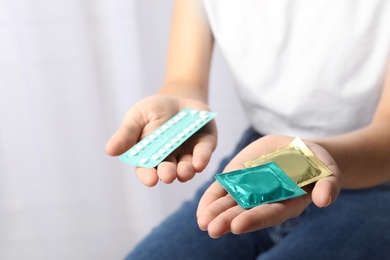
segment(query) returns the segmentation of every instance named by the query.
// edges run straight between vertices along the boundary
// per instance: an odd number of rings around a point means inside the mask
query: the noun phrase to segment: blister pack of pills
[[[146,168],[154,168],[166,158],[170,154],[201,128],[215,117],[218,113],[191,109],[183,109],[147,136],[141,140],[135,145],[119,157],[120,160],[129,164]]]

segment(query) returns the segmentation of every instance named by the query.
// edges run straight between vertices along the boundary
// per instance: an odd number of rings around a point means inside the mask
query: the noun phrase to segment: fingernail
[[[329,196],[329,200],[328,203],[323,207],[328,207],[331,203],[332,202],[332,198],[330,194]]]

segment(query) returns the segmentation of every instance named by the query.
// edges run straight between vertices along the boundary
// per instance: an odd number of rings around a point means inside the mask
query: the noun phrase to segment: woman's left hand
[[[319,207],[326,207],[336,200],[342,185],[342,177],[340,171],[332,157],[324,148],[314,143],[304,141],[305,143],[316,156],[331,170],[333,174],[316,182],[314,186],[303,187],[309,194],[296,198],[274,203],[265,204],[249,209],[242,209],[216,180],[207,190],[206,190],[199,203],[197,212],[198,224],[201,230],[207,230],[211,237],[216,238],[230,232],[237,234],[245,233],[280,224],[288,219],[300,215],[305,208],[312,202]],[[226,166],[224,172],[229,172],[243,168],[243,163],[280,148],[289,144],[294,139],[286,136],[269,135],[259,139],[246,147]]]

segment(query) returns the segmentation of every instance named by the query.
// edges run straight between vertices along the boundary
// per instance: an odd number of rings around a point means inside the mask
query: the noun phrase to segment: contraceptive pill
[[[141,140],[126,152],[119,156],[119,159],[124,162],[132,165],[147,168],[154,168],[189,138],[215,117],[218,113],[187,108],[182,110],[167,121],[147,136]]]

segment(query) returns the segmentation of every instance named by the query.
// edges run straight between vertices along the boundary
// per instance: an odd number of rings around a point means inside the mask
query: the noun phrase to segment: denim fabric
[[[278,226],[265,229],[242,235],[227,234],[217,239],[210,238],[207,233],[198,228],[196,217],[196,211],[199,199],[214,180],[213,178],[202,187],[198,191],[192,200],[184,203],[180,209],[169,217],[156,228],[142,241],[133,250],[125,259],[134,260],[142,259],[149,260],[187,260],[250,259],[297,259],[301,260],[310,259],[387,259],[390,255],[390,232],[386,231],[390,228],[390,185],[383,185],[369,189],[349,191],[343,189],[337,201],[327,208],[320,209],[312,204],[297,218],[291,219]],[[247,145],[261,136],[249,128],[244,134],[232,155],[223,159],[217,172],[222,172],[226,164],[240,151]]]

